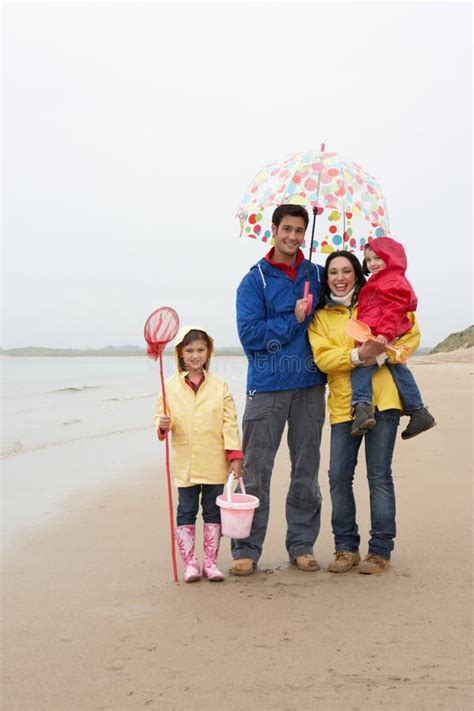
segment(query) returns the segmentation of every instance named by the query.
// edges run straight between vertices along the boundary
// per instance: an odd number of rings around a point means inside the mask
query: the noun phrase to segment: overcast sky
[[[235,289],[243,275],[269,249],[262,243],[240,236],[235,211],[253,175],[268,161],[321,145],[363,164],[383,185],[393,233],[404,243],[408,256],[408,275],[418,295],[422,345],[429,346],[472,323],[471,134],[471,3],[179,3],[168,3],[3,3],[3,346],[97,347],[140,343],[147,314],[163,304],[175,307],[183,323],[200,323],[215,337],[217,345],[238,345],[235,323]]]

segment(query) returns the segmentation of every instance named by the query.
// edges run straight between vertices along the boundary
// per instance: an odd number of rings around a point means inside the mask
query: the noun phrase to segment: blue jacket
[[[294,281],[280,269],[261,259],[242,280],[237,290],[237,326],[240,339],[248,360],[247,391],[250,395],[259,392],[271,392],[322,385],[326,382],[326,376],[317,369],[307,335],[307,329],[311,321],[320,296],[320,288],[323,272],[322,266],[310,264],[310,290],[313,295],[313,309],[303,323],[299,324],[294,314],[295,302],[303,296],[309,260],[304,259],[300,264]]]

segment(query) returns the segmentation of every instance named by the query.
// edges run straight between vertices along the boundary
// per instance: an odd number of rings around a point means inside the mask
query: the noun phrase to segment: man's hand
[[[296,318],[299,323],[303,323],[306,317],[306,308],[309,300],[303,298],[296,301],[295,309],[294,313]]]
[[[233,473],[235,479],[238,479],[243,477],[243,471],[242,460],[238,459],[234,459],[229,463],[228,474]]]
[[[171,418],[168,416],[160,416],[159,421],[159,427],[161,431],[167,433],[171,427]]]

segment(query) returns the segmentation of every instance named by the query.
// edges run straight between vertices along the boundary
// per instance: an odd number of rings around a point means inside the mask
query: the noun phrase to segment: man
[[[275,458],[286,423],[288,427],[288,444],[291,462],[291,477],[286,502],[286,546],[290,559],[299,569],[310,572],[320,569],[312,551],[320,529],[321,497],[318,481],[320,443],[325,411],[324,393],[326,377],[315,366],[307,335],[307,329],[320,295],[320,282],[324,268],[308,263],[300,250],[309,220],[307,211],[301,206],[285,204],[276,209],[272,217],[272,234],[274,246],[267,255],[251,268],[237,289],[237,323],[239,336],[248,360],[247,396],[243,422],[243,443],[246,492],[260,498],[260,506],[255,510],[250,537],[232,541],[232,573],[239,576],[250,575],[255,569],[261,554],[268,524],[270,501],[270,482]],[[309,268],[313,306],[306,316],[307,300],[302,297]]]

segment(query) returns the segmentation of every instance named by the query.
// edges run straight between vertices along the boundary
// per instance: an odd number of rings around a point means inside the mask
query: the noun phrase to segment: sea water
[[[164,447],[156,442],[153,430],[153,418],[161,386],[158,364],[144,356],[120,357],[16,357],[2,356],[2,543],[8,543],[21,529],[41,522],[47,516],[61,511],[62,503],[72,494],[100,485],[129,479],[137,469],[164,464]],[[234,396],[240,421],[245,398],[246,362],[244,357],[222,356],[213,358],[212,371],[228,383]],[[163,368],[165,377],[175,372],[174,356],[164,355]]]
[[[35,358],[2,356],[2,459],[68,442],[151,427],[156,403],[161,387],[158,363],[145,357],[41,357]],[[246,358],[221,356],[213,359],[212,372],[227,381],[241,410],[245,388]],[[163,361],[164,378],[175,372],[174,356],[164,356]]]

